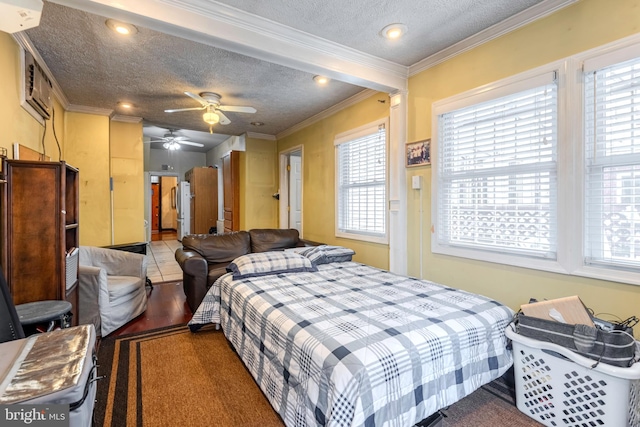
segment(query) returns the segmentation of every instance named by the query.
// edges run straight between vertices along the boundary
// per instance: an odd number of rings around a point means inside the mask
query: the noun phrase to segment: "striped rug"
[[[209,328],[191,334],[186,326],[182,325],[106,339],[101,342],[98,354],[99,374],[105,377],[99,381],[93,425],[114,427],[153,426],[283,427],[283,422],[270,405],[236,354],[228,344],[222,332]],[[443,411],[443,426],[495,427],[500,426],[528,427],[540,425],[517,410],[514,405],[513,392],[508,382],[501,379],[485,386]]]

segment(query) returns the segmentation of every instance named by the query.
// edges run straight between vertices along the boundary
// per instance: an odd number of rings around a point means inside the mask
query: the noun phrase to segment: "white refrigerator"
[[[191,215],[190,210],[190,202],[191,198],[190,183],[186,181],[178,182],[178,186],[176,194],[177,226],[177,238],[181,241],[184,236],[190,234],[190,219]]]

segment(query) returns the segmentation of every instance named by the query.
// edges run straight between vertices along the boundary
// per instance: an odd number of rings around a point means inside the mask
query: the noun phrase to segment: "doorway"
[[[145,209],[147,217],[147,241],[163,240],[170,239],[176,239],[177,231],[177,225],[176,194],[178,178],[176,173],[146,172],[145,196],[149,208]]]
[[[303,147],[299,146],[280,154],[280,178],[281,186],[279,195],[280,199],[280,228],[292,228],[297,229],[302,237],[303,231]]]

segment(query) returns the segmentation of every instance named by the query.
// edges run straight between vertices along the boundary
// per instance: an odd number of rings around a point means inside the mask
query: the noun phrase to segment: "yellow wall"
[[[278,153],[299,145],[303,145],[303,230],[305,239],[352,248],[356,253],[355,260],[381,268],[389,268],[389,252],[388,245],[377,244],[335,237],[335,156],[334,139],[336,135],[388,116],[389,110],[388,94],[379,93],[301,130],[278,141]],[[385,103],[377,102],[384,99]]]
[[[0,146],[7,149],[8,158],[13,158],[13,144],[18,143],[31,149],[42,153],[42,136],[45,128],[25,110],[20,106],[20,89],[21,85],[20,72],[20,47],[9,34],[0,31],[0,127],[2,134],[0,141]],[[53,130],[53,120],[46,120],[45,153],[53,161],[60,161],[58,148]],[[64,111],[58,102],[54,100],[55,118],[55,133],[60,144],[60,151],[64,152]]]
[[[106,116],[72,112],[66,112],[66,161],[80,170],[80,245],[100,246],[145,241],[144,229],[144,178],[142,124],[112,121]],[[113,177],[113,206],[111,201],[110,177]]]
[[[640,31],[640,2],[636,0],[583,0],[554,14],[431,68],[409,79],[409,115],[408,141],[413,141],[431,137],[431,106],[433,102],[615,40]],[[640,306],[640,287],[579,277],[575,277],[433,254],[430,250],[431,238],[429,231],[431,224],[430,207],[431,167],[407,169],[409,274],[419,275],[419,192],[410,189],[410,176],[417,174],[424,176],[423,215],[424,278],[490,296],[516,309],[531,297],[542,299],[578,294],[587,306],[594,309],[596,313],[614,313],[623,318],[637,314]]]
[[[277,145],[276,141],[257,139],[247,137],[245,141],[245,151],[240,152],[240,230],[247,230],[258,228],[278,228],[278,203],[272,196],[277,190],[278,186]]]
[[[130,123],[110,121],[110,140],[111,174],[113,180],[113,218],[114,244],[120,244],[138,242],[146,240],[144,232],[144,175],[142,123]]]
[[[110,123],[108,117],[96,115],[72,112],[67,112],[65,119],[66,136],[65,155],[67,162],[79,169],[80,229],[80,245],[103,246],[111,244],[111,208],[109,175],[110,171],[109,152],[109,133]]]

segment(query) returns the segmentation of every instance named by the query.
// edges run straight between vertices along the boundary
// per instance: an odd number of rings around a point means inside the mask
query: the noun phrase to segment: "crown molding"
[[[103,116],[107,116],[111,117],[113,114],[113,109],[106,109],[86,106],[73,104],[69,104],[66,112],[73,112],[91,114]]]
[[[29,52],[44,71],[51,82],[53,94],[65,110],[69,107],[69,102],[53,74],[25,32],[24,31],[11,34],[21,48]]]
[[[389,92],[406,87],[408,67],[383,59],[272,21],[212,0],[120,0],[115,9],[113,0],[49,0],[56,3],[97,14],[125,20],[130,23],[252,57],[314,74],[321,74],[340,81],[380,91]]]
[[[490,27],[428,57],[410,66],[408,72],[409,77],[413,76],[434,66],[485,43],[527,25],[532,22],[544,17],[552,14],[561,9],[579,1],[580,0],[545,0]]]
[[[121,122],[128,123],[138,123],[142,122],[143,118],[141,117],[123,115],[117,114],[115,114],[111,117],[111,121]]]
[[[256,139],[268,140],[272,141],[276,141],[277,139],[275,135],[266,134],[264,133],[250,132],[246,132],[246,136],[249,138]]]
[[[340,111],[358,103],[378,93],[376,90],[366,89],[317,114],[295,125],[288,129],[277,134],[275,138],[280,139],[290,135],[298,131],[330,116]]]

